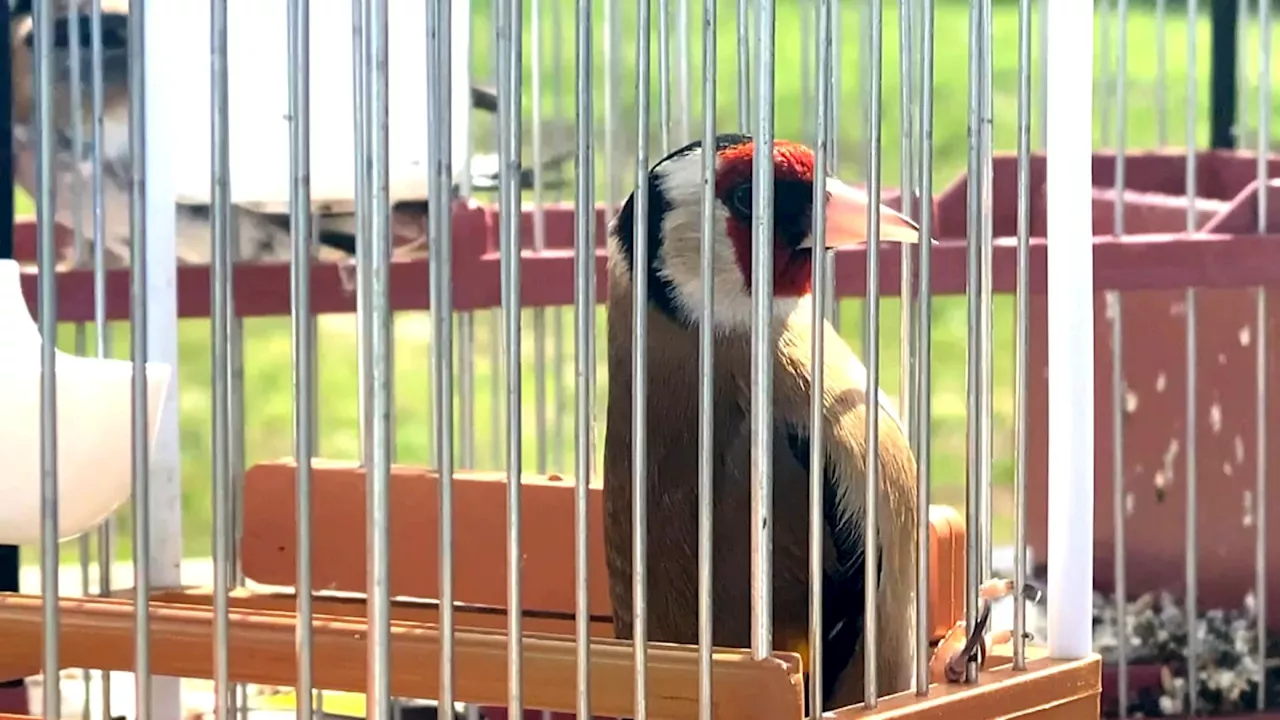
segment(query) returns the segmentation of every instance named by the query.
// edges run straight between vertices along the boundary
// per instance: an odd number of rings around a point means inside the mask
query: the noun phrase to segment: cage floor
[[[88,697],[89,717],[97,720],[104,717],[102,707],[102,673],[89,672],[88,682],[80,669],[66,669],[60,675],[62,719],[73,720],[85,717],[86,697]],[[246,709],[243,714],[264,720],[296,716],[291,703],[285,708],[277,700],[282,689],[248,684],[245,691]],[[202,679],[181,679],[181,704],[184,720],[212,716],[215,698],[213,682]],[[115,672],[110,675],[111,705],[112,716],[135,718],[134,677],[133,673]],[[210,586],[214,580],[212,559],[189,559],[182,562],[182,584]],[[327,713],[348,716],[363,717],[363,697],[326,693],[323,706]],[[77,595],[82,593],[81,570],[78,566],[62,566],[60,570],[60,590],[63,595]],[[1030,604],[1028,608],[1028,631],[1032,633],[1037,645],[1046,637],[1047,621],[1042,604]],[[1011,628],[1013,624],[1013,600],[1005,597],[994,605],[992,619],[994,628]],[[1014,567],[1012,546],[994,548],[993,566],[997,575],[1010,578]],[[113,587],[132,586],[132,564],[121,562],[111,568]],[[22,569],[20,587],[27,592],[39,592],[40,572],[38,565]],[[38,712],[43,703],[43,681],[39,676],[28,679],[30,707]],[[90,571],[89,593],[97,591],[96,571]]]

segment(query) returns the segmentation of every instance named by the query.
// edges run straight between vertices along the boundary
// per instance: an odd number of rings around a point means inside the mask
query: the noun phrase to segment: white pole
[[[166,394],[149,470],[151,527],[150,544],[151,587],[155,588],[179,586],[183,543],[179,437],[178,346],[175,201],[176,195],[172,163],[177,156],[178,121],[173,100],[182,96],[178,89],[181,79],[173,74],[174,57],[193,48],[209,46],[207,37],[189,37],[183,31],[183,3],[161,0],[146,2],[144,22],[145,54],[144,64],[146,149],[147,304],[148,312],[146,347],[149,361],[168,364],[176,370],[172,389]],[[152,710],[155,720],[178,720],[182,717],[179,678],[156,677],[152,685]]]
[[[1049,438],[1048,513],[1048,635],[1051,657],[1059,659],[1080,659],[1092,652],[1093,524],[1094,476],[1094,342],[1092,212],[1092,166],[1093,0],[1048,0],[1047,24],[1053,29],[1047,45],[1046,193],[1048,244],[1047,255]]]

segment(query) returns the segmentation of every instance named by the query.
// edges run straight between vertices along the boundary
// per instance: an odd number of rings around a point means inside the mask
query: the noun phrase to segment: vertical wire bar
[[[670,86],[671,82],[670,61],[670,0],[657,0],[658,8],[658,61],[659,129],[659,151],[664,155],[671,149],[671,127],[672,119]]]
[[[357,289],[356,293],[358,402],[361,464],[367,468],[370,462],[371,443],[370,412],[372,340],[366,307],[369,303],[370,267],[369,212],[367,127],[369,120],[367,84],[368,64],[365,31],[368,0],[352,0],[353,52],[353,88],[355,176],[354,180],[355,198]]]
[[[876,547],[878,540],[880,458],[879,454],[880,274],[879,266],[881,199],[881,150],[883,31],[883,0],[871,0],[867,21],[869,36],[866,47],[869,58],[870,73],[867,102],[868,123],[867,128],[867,284],[864,335],[866,378],[866,467],[863,534],[870,547]],[[863,647],[873,649],[864,653],[864,703],[869,710],[878,707],[878,619],[877,590],[879,583],[879,553],[864,553],[864,620]]]
[[[800,136],[801,141],[811,145],[816,145],[816,138],[809,136],[813,129],[811,121],[814,102],[814,85],[810,84],[814,76],[813,66],[815,58],[807,49],[815,47],[813,26],[816,19],[817,3],[813,3],[813,14],[810,13],[810,2],[800,2],[799,25],[799,47],[803,49],[800,54],[799,80],[800,86],[800,117],[802,121]]]
[[[842,99],[842,80],[841,67],[843,59],[843,47],[841,39],[843,31],[843,9],[845,4],[837,0],[831,9],[832,63],[829,79],[831,104],[829,123],[832,128],[842,127],[840,123],[840,106]],[[839,157],[840,133],[832,131],[830,139],[830,162],[833,173],[839,173]],[[829,320],[838,330],[838,308],[839,300],[834,291],[834,282],[829,282]],[[828,275],[834,275],[834,263],[828,263]]]
[[[1246,0],[1237,3],[1236,28],[1234,39],[1237,48],[1235,69],[1234,88],[1236,100],[1236,112],[1232,135],[1234,139],[1233,147],[1244,148],[1247,144],[1246,122],[1250,108],[1248,87],[1250,66],[1250,59],[1247,53],[1240,52],[1239,48],[1249,45],[1250,23],[1250,3]]]
[[[982,72],[982,9],[974,3],[969,9],[968,114],[967,225],[967,242],[966,295],[969,325],[966,364],[967,471],[966,478],[966,524],[969,529],[966,539],[965,623],[967,635],[973,635],[977,617],[977,593],[982,577],[982,535],[986,528],[982,523],[981,448],[981,383],[982,310],[980,305],[982,224],[982,203],[981,186],[984,179],[981,162]],[[975,682],[977,678],[976,662],[968,662],[966,670],[966,682]]]
[[[743,133],[747,132],[750,125],[750,22],[750,0],[738,0],[736,10],[737,54],[738,116],[738,127]]]
[[[713,523],[714,519],[714,408],[715,404],[714,371],[714,312],[715,274],[714,269],[716,210],[715,182],[716,166],[718,48],[717,35],[718,22],[716,0],[703,0],[702,45],[702,86],[703,108],[700,225],[700,265],[702,316],[699,322],[699,373],[698,492],[698,616],[699,720],[712,720],[714,713],[712,668],[714,613]]]
[[[373,499],[375,483],[371,466],[373,458],[371,398],[372,394],[373,332],[370,321],[373,287],[373,252],[369,214],[370,199],[369,150],[370,101],[368,97],[369,67],[367,28],[369,24],[369,3],[364,0],[353,0],[353,86],[355,191],[357,288],[356,299],[358,402],[361,466],[369,473],[366,494],[366,552],[374,542],[370,535],[374,531],[369,522],[369,516],[373,511]],[[375,565],[371,562],[366,573],[366,584],[372,578]],[[323,693],[316,701],[323,713]],[[366,684],[373,678],[373,671],[368,668]],[[382,714],[379,707],[374,713]]]
[[[1118,671],[1118,717],[1128,717],[1129,680],[1128,675],[1128,637],[1126,557],[1127,518],[1125,496],[1124,407],[1125,380],[1123,357],[1123,296],[1114,291],[1107,294],[1108,313],[1111,318],[1111,351],[1112,379],[1110,409],[1112,426],[1113,518],[1115,536],[1114,577],[1118,632],[1121,639],[1117,649]],[[1127,100],[1127,36],[1128,0],[1117,0],[1118,37],[1116,47],[1116,64],[1114,110],[1115,174],[1114,237],[1122,239],[1125,233],[1126,150]]]
[[[841,66],[844,55],[841,38],[843,30],[842,25],[844,4],[836,0],[830,10],[832,62],[828,79],[830,104],[828,121],[831,128],[840,128],[840,107],[842,96]],[[839,337],[840,321],[840,298],[837,293],[835,269],[835,261],[826,264],[825,287],[827,291],[827,304],[823,309],[825,317],[833,326],[835,333]],[[829,159],[832,173],[839,173],[839,155],[840,133],[833,130],[829,138]]]
[[[1168,129],[1167,118],[1168,114],[1167,83],[1168,64],[1166,45],[1167,41],[1166,8],[1167,0],[1156,0],[1155,6],[1156,22],[1156,71],[1155,98],[1157,126],[1157,145],[1162,148],[1168,144]]]
[[[980,163],[982,178],[980,189],[980,216],[981,238],[979,300],[982,338],[979,345],[980,377],[979,411],[981,422],[979,435],[980,451],[979,455],[980,513],[981,520],[980,543],[982,549],[980,570],[982,580],[992,575],[993,551],[993,459],[994,451],[993,428],[993,399],[994,377],[993,342],[993,202],[992,198],[993,176],[993,109],[992,46],[994,37],[992,0],[982,0],[979,5],[982,13],[981,80],[982,106],[980,112]]]
[[[692,139],[692,112],[694,105],[692,73],[692,37],[690,23],[690,0],[676,0],[676,27],[675,60],[677,79],[677,91],[679,106],[676,142],[686,142]]]
[[[293,384],[293,429],[296,472],[297,571],[296,610],[297,720],[310,720],[314,717],[313,694],[313,647],[312,498],[312,459],[315,454],[314,418],[315,408],[313,365],[315,354],[311,302],[311,265],[310,250],[311,226],[310,131],[310,0],[289,0],[287,8],[289,37],[288,70],[290,130],[290,234],[291,250],[290,257]]]
[[[929,584],[931,571],[928,551],[930,540],[928,513],[931,491],[931,440],[932,378],[931,374],[932,268],[933,206],[931,201],[933,184],[934,14],[934,0],[921,0],[920,26],[921,30],[920,101],[918,107],[918,129],[920,133],[919,176],[921,198],[920,211],[921,242],[919,276],[919,304],[917,382],[917,411],[914,417],[917,427],[917,535],[916,542],[917,564],[916,591],[916,695],[925,696],[929,692],[930,624]]]
[[[128,17],[128,45],[130,197],[130,354],[132,367],[131,428],[133,546],[135,602],[135,687],[137,720],[148,720],[152,717],[151,634],[150,629],[151,557],[148,404],[146,372],[148,314],[147,309],[147,230],[146,165],[145,14],[146,2],[131,5]]]
[[[76,0],[66,0],[65,15],[69,40],[68,71],[68,89],[73,155],[78,162],[81,158],[84,149],[82,68],[81,13]],[[88,255],[83,225],[83,175],[79,172],[72,172],[70,185],[71,205],[74,209],[72,217],[74,257],[76,268],[83,268]],[[89,592],[91,541],[90,533],[84,532],[77,539],[81,587],[81,594],[87,596]],[[83,692],[81,715],[85,720],[89,720],[91,713],[92,669],[81,667]],[[78,322],[75,326],[75,354],[82,356],[87,352],[86,325]]]
[[[77,0],[68,0],[66,16],[69,39],[69,101],[73,155],[78,161],[85,145],[83,122],[84,116],[82,68],[81,13]],[[83,205],[83,174],[75,171],[71,176],[71,203],[74,208],[73,218],[73,242],[77,267],[82,267],[87,254],[82,215]],[[85,329],[83,324],[76,324],[77,343],[83,338]]]
[[[458,355],[457,364],[459,371],[460,392],[459,423],[461,430],[461,437],[459,443],[459,462],[461,467],[470,469],[475,467],[476,436],[475,339],[475,311],[468,311],[458,315]]]
[[[490,345],[490,379],[491,439],[492,461],[495,466],[505,463],[505,425],[503,418],[504,392],[502,382],[502,342],[500,338],[493,338]],[[506,327],[501,306],[492,308],[492,325],[499,328]]]
[[[1267,399],[1268,385],[1268,289],[1263,285],[1256,289],[1256,373],[1257,377],[1256,436],[1255,539],[1255,570],[1256,626],[1259,675],[1258,679],[1257,710],[1265,710],[1268,702],[1267,684],[1268,636],[1268,548],[1268,486],[1267,478],[1269,411]],[[1266,234],[1270,231],[1269,220],[1270,177],[1269,173],[1272,102],[1271,57],[1272,26],[1269,0],[1259,0],[1257,13],[1259,32],[1258,102],[1257,142],[1258,234]]]
[[[452,715],[454,704],[455,661],[454,604],[454,485],[453,346],[452,217],[449,211],[452,180],[452,30],[451,1],[428,4],[428,131],[429,207],[441,210],[429,214],[428,239],[430,305],[433,324],[432,373],[435,392],[432,412],[437,466],[440,474],[439,495],[440,518],[439,529],[440,675],[439,712]]]
[[[634,719],[647,719],[647,694],[648,684],[647,661],[648,630],[647,595],[647,364],[648,274],[641,272],[634,273],[633,323],[636,340],[633,344],[632,423],[633,444],[632,449],[633,490],[632,507],[632,577],[633,647],[635,668],[634,703]],[[636,109],[637,119],[636,192],[634,196],[633,267],[645,267],[648,262],[648,235],[649,195],[645,190],[649,185],[650,73],[650,0],[640,0],[637,13]]]
[[[104,122],[104,54],[102,40],[102,0],[92,0],[90,14],[91,111],[92,115],[91,130],[92,139],[91,168],[94,316],[95,334],[95,354],[100,360],[109,357],[111,329],[107,322],[107,307],[105,253],[105,210],[102,155]],[[97,561],[99,569],[99,596],[108,597],[112,589],[111,570],[114,558],[115,517],[109,515],[98,528]],[[111,719],[111,671],[100,671],[102,720]]]
[[[60,670],[60,632],[58,527],[59,523],[56,356],[57,318],[57,253],[55,227],[54,142],[55,138],[53,93],[54,9],[52,0],[40,0],[34,7],[34,31],[37,137],[37,219],[39,266],[39,323],[41,336],[40,445],[41,492],[41,582],[43,634],[43,713],[46,718],[61,717],[61,697],[58,679]]]
[[[1027,479],[1029,368],[1030,343],[1029,328],[1031,319],[1030,298],[1031,134],[1031,64],[1032,0],[1019,0],[1018,15],[1018,38],[1017,195],[1017,268],[1015,338],[1015,409],[1014,518],[1015,588],[1023,588],[1027,581]],[[1026,670],[1026,602],[1018,597],[1014,604],[1014,670]]]
[[[1043,149],[1047,147],[1048,88],[1048,40],[1049,36],[1047,19],[1048,13],[1048,0],[1039,0],[1038,17],[1040,19],[1038,35],[1039,61],[1040,76],[1038,86],[1038,100],[1040,123],[1038,133],[1037,147]],[[1158,3],[1165,0],[1157,0]]]
[[[231,702],[229,655],[229,568],[230,530],[229,526],[231,470],[229,381],[230,377],[228,297],[232,209],[230,205],[229,116],[227,0],[211,0],[211,173],[211,224],[212,242],[211,293],[212,399],[212,452],[214,612],[214,661],[215,711],[217,720],[226,720]]]
[[[73,156],[77,162],[77,171],[71,174],[71,204],[74,209],[72,217],[75,266],[82,269],[90,259],[83,224],[84,176],[78,169],[85,146],[83,122],[84,114],[82,68],[81,11],[76,0],[67,0],[65,8],[69,40],[68,71],[69,103]],[[77,538],[81,587],[81,595],[89,596],[91,553],[91,533],[85,532]],[[92,669],[82,667],[82,719],[87,720],[91,718],[92,680]],[[75,326],[75,353],[83,357],[87,351],[86,325],[78,322]]]
[[[870,66],[871,60],[869,56],[870,50],[865,42],[854,43],[858,72],[855,80],[857,108],[862,123],[861,127],[868,127],[872,121],[868,100],[869,89],[867,79],[862,69]],[[866,38],[872,33],[870,2],[858,4],[857,12],[859,37]],[[855,135],[855,156],[865,161],[868,152],[867,145],[869,138],[865,132],[860,132]]]
[[[522,475],[520,294],[521,290],[520,244],[520,173],[522,72],[522,25],[520,0],[506,0],[497,4],[500,189],[499,225],[502,325],[506,348],[506,460],[508,475],[507,536],[508,610],[508,714],[516,718],[523,713],[522,611],[521,572],[521,479]]]
[[[758,6],[757,27],[757,98],[754,137],[752,219],[752,301],[751,355],[752,491],[751,495],[752,527],[751,545],[753,554],[751,578],[752,656],[758,659],[766,658],[772,651],[773,566],[773,468],[773,365],[772,320],[773,310],[774,168],[773,158],[774,136],[775,9],[773,0],[761,0]]]
[[[473,348],[464,346],[467,335],[466,325],[473,324],[474,312],[467,312],[459,320],[460,355],[466,360],[459,363],[461,371],[460,375],[463,386],[463,405],[465,409],[467,399],[465,387],[469,381],[473,382],[475,362]],[[474,87],[473,53],[476,46],[475,37],[475,30],[478,24],[475,20],[474,4],[472,0],[466,0],[466,7],[470,17],[466,25],[466,52],[459,58],[465,67],[464,75],[469,86]],[[465,149],[460,170],[459,190],[461,197],[470,197],[473,191],[472,162],[474,151],[475,133],[468,130],[465,134]],[[475,428],[468,424],[463,423],[462,464],[467,467],[472,467],[467,458],[467,442],[474,442]],[[474,403],[474,395],[470,401]]]
[[[606,172],[606,204],[609,214],[613,213],[615,205],[620,201],[622,164],[618,156],[619,128],[621,120],[618,93],[622,86],[620,52],[622,48],[620,0],[605,0],[603,17],[606,39],[603,50],[605,72],[603,93],[604,111],[604,146],[608,154],[604,157]]]
[[[564,79],[566,70],[565,53],[565,37],[563,15],[563,3],[554,1],[551,5],[553,80],[552,86],[553,106],[553,116],[558,127],[565,127],[568,123],[568,114],[564,104],[568,99]],[[564,322],[567,307],[559,306],[552,311],[552,344],[553,348],[550,403],[553,408],[565,407],[565,384],[563,380],[563,370],[566,366],[564,347]],[[565,433],[566,413],[556,412],[550,435],[550,443],[553,453],[550,462],[556,469],[562,469],[573,460],[566,459]],[[564,187],[555,193],[557,201],[566,200]]]
[[[591,720],[590,671],[589,515],[590,499],[589,482],[592,476],[594,452],[593,433],[596,369],[596,342],[595,327],[596,305],[596,233],[594,145],[593,141],[594,107],[592,95],[594,49],[593,44],[593,9],[591,0],[577,0],[575,16],[575,172],[575,367],[575,423],[574,446],[575,488],[574,518],[575,536],[575,618],[577,705],[577,720]]]
[[[370,299],[367,320],[371,338],[371,467],[366,520],[369,546],[368,593],[370,600],[368,646],[368,695],[371,720],[387,720],[391,717],[390,588],[389,554],[390,550],[390,468],[393,450],[391,433],[393,409],[390,388],[392,378],[391,323],[389,296],[391,237],[388,157],[388,0],[373,0],[365,6],[366,16],[364,54],[368,96],[366,126],[368,153],[361,159],[369,175],[365,189],[368,194]]]
[[[533,193],[534,205],[533,246],[536,251],[545,250],[546,228],[544,181],[542,170],[543,121],[542,116],[542,36],[543,30],[541,0],[531,0],[531,55],[533,66],[531,73],[531,104],[532,126],[531,149],[533,168]],[[547,385],[546,308],[540,306],[532,309],[535,390],[535,471],[541,474],[547,472],[548,456],[548,426],[550,421],[547,403]]]
[[[73,0],[68,0],[65,9],[69,41],[68,71],[69,103],[73,152],[73,156],[79,161],[84,150],[82,65],[81,14],[78,4]],[[73,241],[75,264],[76,268],[83,268],[89,255],[83,225],[83,176],[79,171],[71,174],[70,194],[73,211]],[[91,536],[89,532],[79,534],[77,539],[81,588],[81,596],[89,595],[91,547]],[[83,689],[82,708],[82,719],[89,720],[91,713],[92,681],[92,669],[80,668]],[[75,353],[83,357],[87,351],[86,325],[78,322],[75,326]]]
[[[909,218],[915,218],[916,194],[914,155],[914,137],[912,104],[915,100],[914,39],[914,23],[911,0],[898,0],[899,13],[900,107],[900,205],[902,214]],[[900,275],[900,346],[898,407],[901,419],[907,429],[911,447],[918,448],[918,435],[913,419],[917,400],[913,392],[914,369],[918,359],[916,352],[917,335],[914,331],[916,316],[916,298],[913,291],[913,270],[915,246],[904,242],[900,249],[901,264]]]
[[[836,334],[842,336],[841,314],[842,300],[837,282],[834,257],[829,264],[826,277],[829,300],[825,313],[828,319],[832,324]],[[839,165],[833,161],[833,165]],[[837,143],[839,137],[837,133]]]
[[[829,103],[827,107],[827,125],[832,128],[840,128],[840,103],[842,92],[840,77],[840,65],[844,55],[844,49],[840,39],[842,30],[841,23],[844,16],[844,4],[836,0],[831,9],[831,15],[828,19],[831,24],[831,72],[827,77],[827,88]],[[823,314],[836,332],[836,336],[840,336],[840,297],[836,292],[836,263],[833,259],[827,266],[826,277],[823,277],[827,292],[827,304],[823,306]],[[829,161],[832,175],[840,173],[840,133],[832,129],[828,142]]]
[[[1096,20],[1099,27],[1098,36],[1099,60],[1097,66],[1097,78],[1095,82],[1095,105],[1098,115],[1099,132],[1101,141],[1105,147],[1112,143],[1112,115],[1110,106],[1112,81],[1112,54],[1111,49],[1112,31],[1111,0],[1095,0]]]
[[[229,572],[225,583],[229,589],[242,585],[244,580],[238,540],[242,536],[243,514],[244,478],[246,468],[243,319],[237,315],[235,300],[235,266],[241,255],[237,231],[230,230],[228,257],[227,328],[228,348],[228,413],[227,417],[230,478],[226,492],[229,497],[229,518],[227,548]],[[232,684],[230,704],[239,720],[248,720],[247,685],[238,682]],[[232,203],[229,212],[229,228],[234,228],[240,214]]]
[[[811,717],[817,717],[823,708],[823,635],[824,556],[826,539],[824,506],[826,457],[824,443],[825,437],[824,368],[826,324],[823,311],[829,296],[826,280],[829,262],[826,246],[827,196],[823,180],[833,174],[830,139],[834,129],[829,122],[833,88],[825,75],[833,68],[832,20],[834,1],[816,0],[816,63],[819,70],[815,90],[815,143],[812,236],[812,289],[811,342],[812,372],[810,401],[809,516],[809,561],[808,694],[807,701]]]
[[[1198,496],[1197,447],[1197,325],[1196,288],[1188,287],[1185,292],[1186,377],[1185,440],[1186,447],[1185,464],[1187,501],[1186,510],[1186,614],[1188,631],[1187,650],[1187,669],[1188,714],[1197,715],[1199,684],[1198,670],[1200,651],[1198,597],[1198,517],[1196,500]],[[1198,18],[1197,0],[1186,0],[1187,34],[1186,46],[1187,60],[1185,117],[1186,123],[1186,166],[1185,189],[1187,201],[1186,230],[1189,234],[1197,229],[1197,173],[1196,150],[1197,89],[1196,22]]]

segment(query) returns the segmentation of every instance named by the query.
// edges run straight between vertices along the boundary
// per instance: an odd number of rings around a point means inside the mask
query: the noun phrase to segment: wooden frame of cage
[[[295,463],[286,460],[256,465],[246,473],[245,530],[239,550],[247,577],[268,585],[233,592],[230,605],[230,673],[234,681],[290,686],[296,683],[296,564]],[[367,676],[364,533],[366,472],[354,463],[316,460],[313,475],[313,541],[314,602],[314,682],[319,688],[363,692]],[[522,477],[524,510],[525,704],[531,708],[569,711],[575,704],[576,652],[573,635],[573,522],[574,484],[559,476]],[[455,550],[465,561],[455,563],[455,628],[456,698],[470,703],[500,705],[506,701],[505,543],[491,541],[505,531],[505,474],[461,471],[454,476]],[[438,697],[439,649],[436,603],[418,598],[438,596],[438,475],[427,469],[398,466],[392,470],[391,570],[392,606],[392,694],[405,697]],[[977,685],[934,686],[924,699],[910,692],[884,699],[874,713],[855,707],[839,711],[835,717],[930,717],[945,713],[988,717],[1012,715],[1067,719],[1097,714],[1101,688],[1101,660],[1055,661],[1032,649],[1026,672],[1011,671],[1008,657],[995,653]],[[716,718],[800,719],[803,709],[800,657],[790,652],[755,661],[746,650],[717,649],[713,661]],[[151,594],[152,672],[162,676],[211,677],[214,653],[212,591],[208,588],[161,588]],[[133,671],[134,596],[124,590],[109,598],[62,598],[59,658],[63,666]],[[599,716],[626,717],[633,707],[633,657],[629,643],[613,640],[603,562],[600,487],[590,488],[590,603],[592,643],[593,712]],[[931,510],[931,624],[935,641],[959,619],[963,606],[964,526],[954,509],[934,506]],[[663,719],[695,716],[698,702],[697,648],[653,643],[649,652],[650,712]],[[42,599],[37,595],[0,594],[0,633],[8,645],[0,660],[0,675],[15,677],[38,673],[42,646]]]

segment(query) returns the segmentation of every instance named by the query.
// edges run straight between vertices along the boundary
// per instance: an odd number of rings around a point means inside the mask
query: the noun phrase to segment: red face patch
[[[774,237],[774,295],[780,297],[799,297],[811,293],[812,256],[810,250],[794,248]],[[744,183],[749,182],[753,175],[754,142],[746,142],[720,151],[716,182],[718,195],[722,202],[729,203],[731,194]],[[803,145],[781,140],[774,140],[773,158],[775,182],[785,180],[812,182],[814,177],[814,156],[812,150]],[[750,224],[731,213],[726,223],[726,231],[733,245],[734,253],[748,293],[751,287],[752,267],[752,241]]]
[[[803,145],[783,140],[775,140],[773,154],[775,181],[780,179],[807,181],[812,181],[814,176],[814,156],[811,149]],[[718,154],[719,160],[717,175],[717,194],[723,194],[752,178],[753,158],[755,149],[752,141],[721,150]]]

